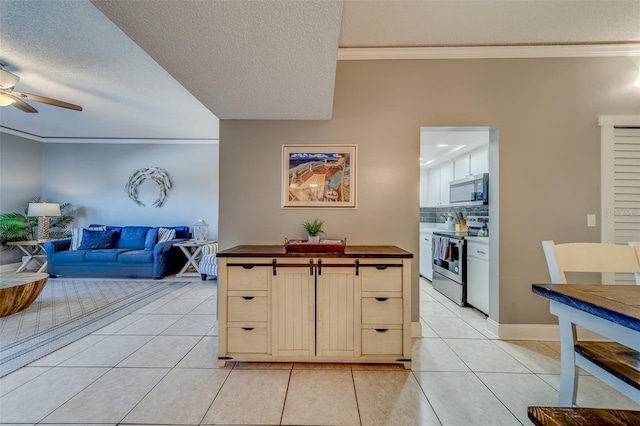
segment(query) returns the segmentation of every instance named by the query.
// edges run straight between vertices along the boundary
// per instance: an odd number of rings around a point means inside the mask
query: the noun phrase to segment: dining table
[[[640,285],[617,285],[601,284],[597,285],[579,284],[532,284],[532,292],[550,300],[550,312],[558,317],[560,333],[561,363],[561,376],[559,392],[559,407],[572,407],[576,400],[578,380],[578,367],[582,368],[621,392],[636,402],[640,404],[640,390],[635,380],[618,380],[585,358],[576,355],[576,345],[577,341],[576,326],[592,331],[611,341],[616,342],[629,349],[631,370],[637,374],[640,361],[637,357],[640,350]]]

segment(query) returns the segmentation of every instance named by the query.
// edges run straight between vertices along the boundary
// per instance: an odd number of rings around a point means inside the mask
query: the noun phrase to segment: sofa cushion
[[[153,250],[154,247],[156,243],[156,241],[158,237],[159,228],[150,228],[147,233],[145,241],[145,250]]]
[[[72,250],[74,251],[68,250],[70,251],[64,251],[52,253],[51,257],[53,261],[62,263],[69,262],[83,262],[86,254],[89,250]]]
[[[140,250],[145,249],[146,241],[146,237],[150,227],[142,226],[126,226],[121,229],[120,237],[117,242],[116,245],[117,248],[124,248],[136,250]]]
[[[130,250],[122,253],[118,256],[118,262],[122,264],[150,263],[153,263],[153,257],[154,255],[152,250]]]
[[[158,241],[156,242],[163,242],[171,240],[175,238],[176,238],[176,230],[174,229],[161,227],[158,231]]]
[[[87,250],[85,257],[85,261],[90,262],[118,262],[120,254],[128,251],[125,249],[94,249],[92,250]]]
[[[80,246],[78,248],[79,250],[98,249],[110,249],[114,247],[114,242],[116,235],[116,231],[99,231],[84,229],[83,231],[83,235]]]
[[[99,231],[103,231],[107,229],[106,226],[99,226],[93,225],[87,228],[75,228],[71,229],[71,245],[69,250],[77,250],[81,243],[83,235],[83,230],[86,229]]]

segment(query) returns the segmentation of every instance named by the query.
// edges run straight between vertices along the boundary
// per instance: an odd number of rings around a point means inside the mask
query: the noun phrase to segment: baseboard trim
[[[412,322],[411,325],[411,337],[414,338],[418,338],[422,337],[422,326],[420,322],[419,321],[417,322]]]
[[[550,341],[559,341],[559,329],[558,325],[550,324],[500,324],[491,319],[487,319],[487,331],[495,335],[502,340],[527,340]],[[585,341],[606,341],[609,340],[591,331],[577,326],[578,339]]]

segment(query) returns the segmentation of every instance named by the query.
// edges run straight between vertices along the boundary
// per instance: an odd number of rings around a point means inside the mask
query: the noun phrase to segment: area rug
[[[123,279],[76,279],[50,278],[43,291],[30,307],[20,312],[0,318],[0,378],[15,370],[81,338],[137,310],[151,302],[169,293],[186,285],[186,281]]]

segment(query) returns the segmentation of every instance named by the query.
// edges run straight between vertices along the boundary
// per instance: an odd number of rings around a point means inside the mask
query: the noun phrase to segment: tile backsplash
[[[462,213],[465,218],[469,216],[489,216],[489,205],[480,205],[478,206],[459,206],[437,207],[420,207],[420,223],[445,223],[446,216],[450,213]]]

